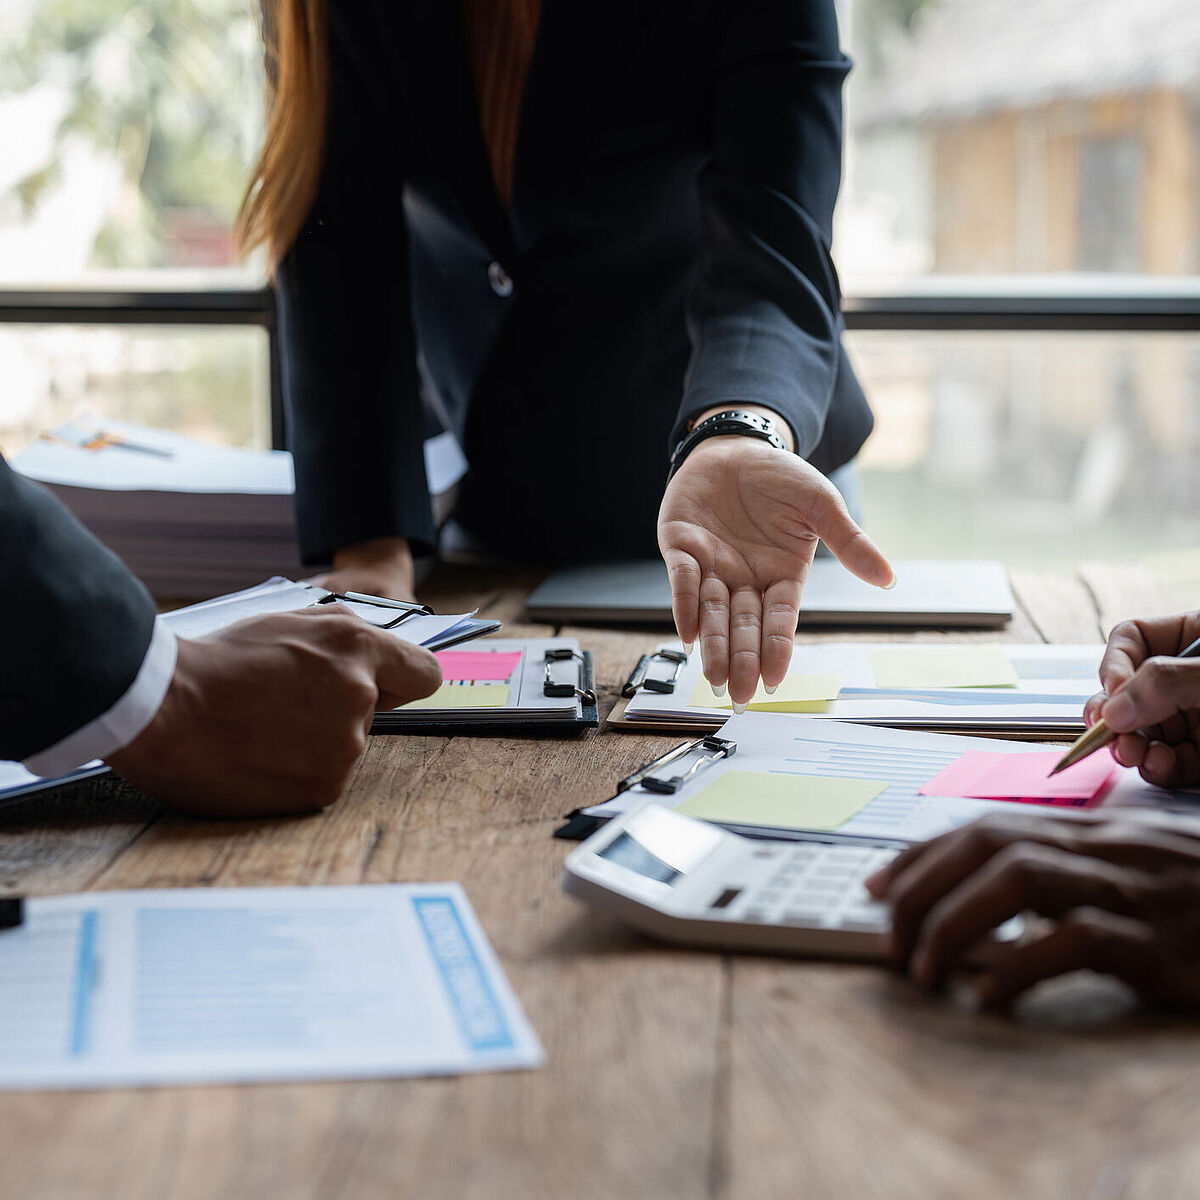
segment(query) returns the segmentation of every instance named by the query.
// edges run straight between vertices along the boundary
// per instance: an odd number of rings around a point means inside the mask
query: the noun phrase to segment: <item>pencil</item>
[[[1082,734],[1066,752],[1050,773],[1050,778],[1116,740],[1118,734],[1112,731],[1102,718]],[[1182,659],[1200,657],[1200,637],[1175,656]]]

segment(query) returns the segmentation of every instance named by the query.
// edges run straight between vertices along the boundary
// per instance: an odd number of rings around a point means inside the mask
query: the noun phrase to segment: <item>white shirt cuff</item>
[[[150,643],[136,678],[127,690],[109,710],[50,747],[26,759],[22,765],[35,776],[52,777],[63,775],[92,760],[104,758],[132,742],[147,726],[160,708],[174,672],[177,654],[176,636],[160,618],[156,618]]]

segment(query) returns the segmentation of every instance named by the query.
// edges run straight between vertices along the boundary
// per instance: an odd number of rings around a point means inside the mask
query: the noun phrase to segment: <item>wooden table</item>
[[[651,944],[560,895],[559,876],[567,845],[549,836],[566,809],[606,797],[615,778],[679,739],[601,732],[574,741],[390,736],[373,739],[343,800],[317,818],[238,824],[184,820],[119,785],[98,786],[0,811],[0,887],[38,894],[87,889],[462,880],[549,1055],[540,1071],[442,1079],[0,1096],[0,1196],[27,1197],[221,1198],[452,1198],[831,1197],[1162,1197],[1200,1195],[1200,1029],[1189,1023],[1093,1009],[1065,999],[1011,1019],[966,1015],[878,968],[681,952]],[[1078,573],[1015,573],[1021,611],[1005,636],[1013,640],[1095,641],[1121,616],[1185,605],[1148,571],[1092,566]],[[509,633],[546,633],[518,622],[528,578],[448,574],[436,578],[430,597],[444,612],[476,605],[507,620]],[[595,651],[604,708],[651,634],[573,630]]]

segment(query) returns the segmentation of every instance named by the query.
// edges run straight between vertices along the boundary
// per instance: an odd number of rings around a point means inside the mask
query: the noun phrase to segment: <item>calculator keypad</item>
[[[872,898],[863,885],[863,880],[894,857],[896,850],[806,844],[756,851],[763,877],[757,886],[744,889],[738,900],[710,914],[734,921],[829,928],[876,933],[885,933],[890,921],[888,906]]]

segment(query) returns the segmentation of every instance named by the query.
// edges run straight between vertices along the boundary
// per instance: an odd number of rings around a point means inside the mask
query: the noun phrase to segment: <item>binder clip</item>
[[[732,756],[737,750],[737,742],[714,735],[708,735],[694,741],[682,744],[620,781],[617,786],[618,794],[637,786],[656,794],[675,794],[700,771],[718,761]],[[665,778],[655,774],[669,764],[686,758],[694,752],[699,752],[697,758],[685,772]]]
[[[633,697],[639,689],[662,694],[670,694],[674,692],[680,673],[688,661],[688,656],[681,651],[662,649],[642,656],[623,686],[621,694],[627,698]],[[667,677],[649,676],[649,667],[654,660],[660,660],[672,665],[671,674]]]
[[[24,897],[15,896],[0,899],[0,930],[16,928],[22,924],[24,919]]]
[[[586,657],[568,647],[546,650],[544,656],[545,671],[543,681],[543,695],[547,697],[566,697],[575,696],[585,705],[595,705],[597,700],[593,685],[591,663]],[[554,663],[576,660],[579,665],[577,682],[555,681],[553,667]]]
[[[434,611],[430,606],[413,602],[393,600],[389,598],[354,592],[330,593],[316,601],[316,604],[330,604],[345,601],[391,610],[398,610],[400,614],[393,619],[383,622],[368,622],[378,628],[387,630],[394,628],[411,617],[433,615]]]

